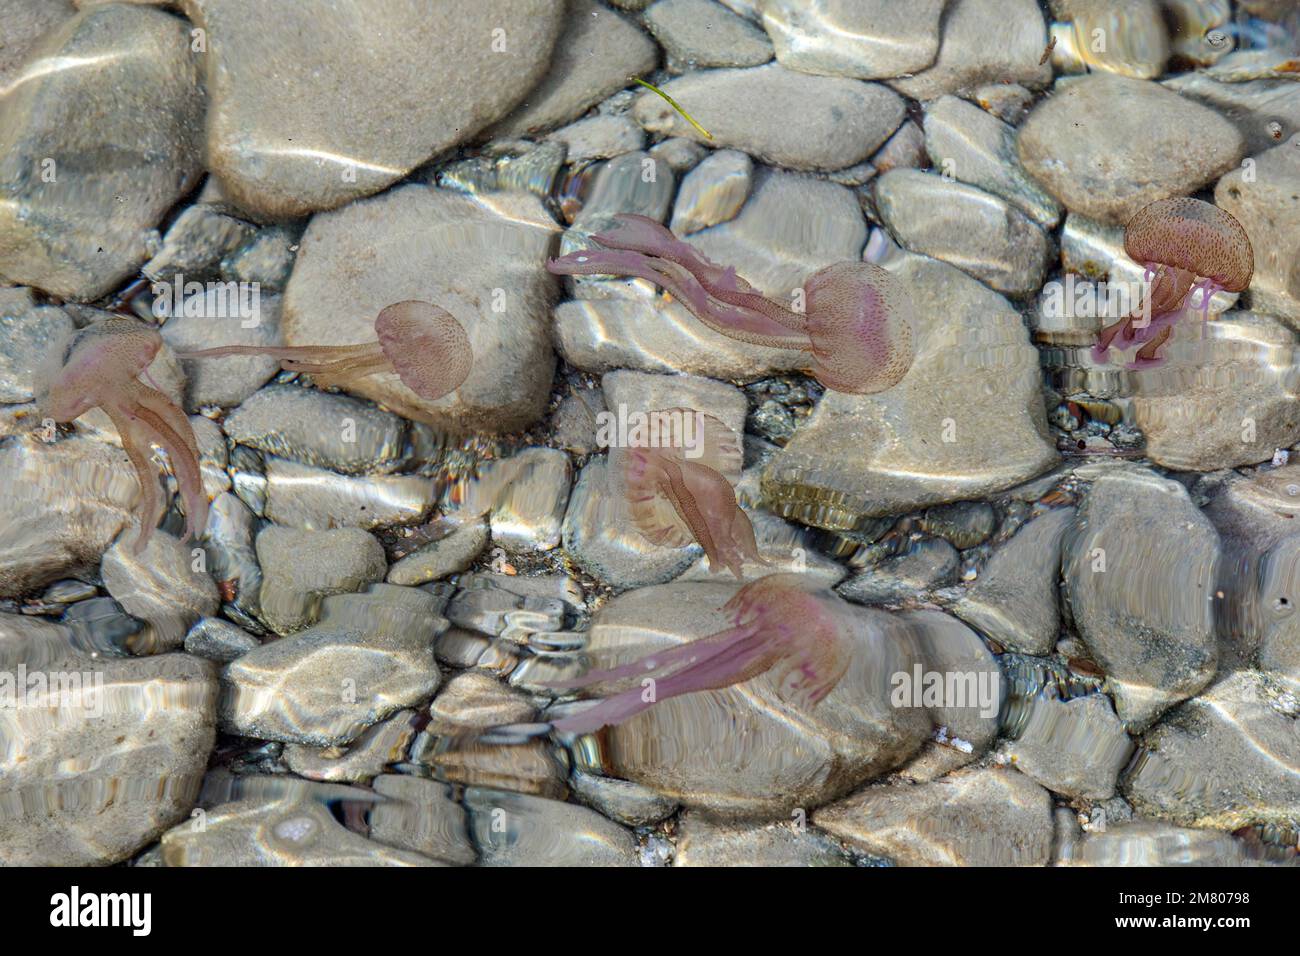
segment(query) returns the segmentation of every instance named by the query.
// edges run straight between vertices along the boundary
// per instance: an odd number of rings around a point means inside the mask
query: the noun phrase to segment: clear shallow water
[[[1000,865],[1293,864],[1300,836],[1300,634],[1295,625],[1296,370],[1299,120],[1295,12],[1288,3],[1054,3],[1002,0],[861,4],[857,14],[791,2],[340,2],[315,14],[243,0],[128,6],[16,0],[0,11],[10,43],[0,57],[0,313],[0,602],[0,861],[23,865]],[[1187,195],[1238,220],[1253,252],[1251,281],[1177,321],[1155,367],[1127,369],[1133,354],[1094,355],[1098,332],[1125,309],[1073,293],[1102,279],[1143,299],[1151,280],[1125,247],[1125,225],[1146,202]],[[412,299],[442,308],[467,338],[473,363],[448,394],[419,394],[408,365],[455,366],[446,338],[373,347],[380,310]],[[557,275],[548,259],[592,254],[629,213],[662,223],[629,276]],[[675,443],[638,439],[638,417],[669,409],[701,413],[702,456],[679,415]],[[625,719],[596,733],[575,733],[588,698],[621,695]],[[729,265],[749,286],[663,264],[665,252]],[[887,355],[907,354],[905,375],[865,390]],[[156,482],[165,508],[141,529],[142,481]],[[198,540],[186,540],[187,493],[209,509]],[[752,583],[780,573],[798,582],[758,603]],[[825,346],[812,330],[842,321],[859,336]],[[636,671],[581,687],[593,671],[636,663]],[[814,278],[847,261],[856,286]],[[194,356],[227,346],[300,352]]]

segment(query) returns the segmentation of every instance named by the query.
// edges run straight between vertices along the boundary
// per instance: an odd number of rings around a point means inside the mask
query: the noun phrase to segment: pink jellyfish
[[[395,373],[417,395],[430,401],[440,398],[461,387],[471,371],[473,356],[466,331],[448,311],[426,302],[410,300],[389,305],[381,311],[375,321],[378,342],[339,346],[228,346],[178,353],[181,359],[213,358],[234,355],[267,355],[281,360],[283,369],[310,374],[322,387],[343,386],[357,379],[385,372]]]
[[[744,559],[766,565],[758,551],[751,522],[736,501],[733,485],[740,475],[743,454],[740,442],[732,429],[714,417],[690,409],[678,408],[649,412],[646,432],[630,439],[628,449],[611,448],[608,472],[614,493],[625,496],[635,528],[652,544],[675,548],[697,543],[705,550],[711,570],[728,569],[741,580]]]
[[[1184,313],[1199,310],[1207,321],[1210,298],[1217,291],[1241,292],[1248,286],[1253,272],[1253,250],[1244,228],[1231,214],[1214,205],[1191,197],[1157,200],[1143,207],[1128,223],[1125,230],[1125,251],[1133,260],[1146,266],[1145,278],[1151,284],[1144,302],[1133,312],[1101,330],[1091,353],[1095,361],[1106,362],[1110,347],[1121,349],[1140,344],[1130,368],[1147,368],[1164,362],[1157,350],[1171,337],[1173,326]],[[1139,324],[1139,319],[1149,314],[1149,323]]]
[[[913,359],[911,304],[896,278],[874,263],[838,262],[813,274],[804,285],[805,311],[792,311],[758,293],[731,268],[715,265],[656,221],[640,215],[618,215],[615,229],[591,237],[601,248],[583,249],[549,261],[546,267],[555,274],[636,276],[660,285],[706,325],[724,335],[754,345],[807,352],[811,373],[828,388],[854,394],[868,394],[888,389],[904,377]]]
[[[773,574],[743,586],[724,607],[732,613],[733,626],[723,631],[648,655],[624,666],[590,671],[578,679],[550,684],[555,689],[573,689],[641,677],[636,687],[610,695],[588,709],[554,722],[554,730],[579,734],[622,723],[661,700],[701,691],[726,688],[773,671],[778,698],[802,708],[812,708],[832,691],[849,666],[852,646],[852,621],[843,601],[824,589],[815,589],[801,574]],[[653,694],[646,694],[645,679],[654,680]]]
[[[161,494],[155,469],[149,465],[151,443],[166,449],[178,484],[186,515],[186,539],[195,539],[206,529],[208,502],[203,488],[197,444],[187,415],[162,392],[139,381],[163,344],[158,330],[132,319],[114,318],[97,322],[79,331],[73,339],[47,393],[43,398],[44,412],[56,422],[70,422],[96,406],[103,409],[116,428],[139,481],[141,497],[136,511],[141,527],[132,550],[141,552],[162,516],[166,503]]]

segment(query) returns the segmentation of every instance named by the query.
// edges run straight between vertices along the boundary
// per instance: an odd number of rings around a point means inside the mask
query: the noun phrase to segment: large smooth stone
[[[493,138],[515,138],[551,129],[579,117],[588,109],[629,84],[631,78],[645,74],[654,69],[658,53],[655,43],[634,22],[591,0],[549,0],[547,17],[560,17],[562,26],[549,69],[516,110],[490,131]],[[477,84],[481,78],[465,73]]]
[[[849,669],[830,694],[811,710],[802,710],[777,698],[771,672],[731,687],[665,699],[603,735],[603,754],[610,772],[692,806],[724,817],[787,816],[796,808],[810,808],[835,798],[859,783],[896,766],[919,747],[931,724],[930,714],[921,708],[893,707],[890,701],[891,676],[910,671],[917,659],[909,626],[886,612],[856,608],[853,654]],[[738,588],[734,583],[683,583],[630,590],[607,603],[594,618],[587,648],[614,667],[659,647],[673,646],[728,628],[732,623],[730,614],[719,610]]]
[[[708,145],[740,149],[763,161],[793,169],[833,170],[851,166],[868,158],[903,121],[905,110],[904,101],[884,86],[838,77],[820,77],[790,71],[776,63],[752,68],[699,71],[671,81],[661,87],[714,136]],[[699,132],[661,97],[649,90],[638,97],[632,115],[650,132],[705,141]]]
[[[457,391],[436,401],[422,400],[390,373],[361,378],[348,386],[350,392],[382,403],[405,417],[454,430],[511,431],[540,418],[550,393],[554,364],[547,325],[556,285],[544,266],[559,229],[535,195],[514,192],[475,196],[419,185],[411,185],[314,217],[304,237],[284,299],[282,330],[286,345],[340,345],[375,341],[374,319],[387,304],[410,299],[426,300],[449,311],[467,331],[475,360],[469,377]]]
[[[186,23],[179,18],[148,8],[112,4],[90,8],[50,32],[29,52],[25,66],[0,93],[0,276],[71,300],[92,301],[112,290],[149,258],[162,215],[196,185],[201,169],[203,93]]]
[[[93,656],[73,648],[66,628],[36,619],[0,614],[0,671],[16,684],[14,700],[0,710],[0,866],[84,866],[113,864],[129,857],[188,814],[195,801],[215,739],[217,672],[211,663],[182,653],[123,659]]]
[[[1193,504],[1183,486],[1140,467],[1110,469],[1090,487],[1063,545],[1063,578],[1076,629],[1107,676],[1107,687],[1114,693],[1117,713],[1130,731],[1141,731],[1166,709],[1200,691],[1213,678],[1218,660],[1214,632],[1214,594],[1220,556],[1219,538],[1213,526]]]
[[[266,217],[287,218],[334,207],[385,188],[439,152],[467,140],[512,109],[545,74],[563,12],[549,0],[478,0],[469,4],[445,0],[344,0],[331,3],[269,3],[264,0],[183,0],[183,10],[207,36],[207,87],[213,102],[206,121],[209,163],[230,199],[247,210]]]
[[[1052,801],[1049,792],[1014,769],[989,768],[956,772],[938,780],[914,786],[903,783],[868,788],[814,813],[813,822],[862,851],[890,858],[903,866],[1044,866],[1050,861],[1052,847]]]
[[[1245,229],[1253,247],[1255,270],[1249,289],[1251,308],[1285,317],[1293,328],[1300,327],[1300,136],[1299,132],[1286,142],[1253,157],[1248,179],[1246,165],[1225,175],[1215,187],[1215,202],[1238,219]]]
[[[1043,100],[1023,123],[1018,134],[1018,151],[1026,170],[1068,209],[1105,223],[1124,224],[1145,205],[1158,199],[1190,194],[1234,167],[1244,154],[1244,142],[1238,129],[1216,112],[1152,82],[1113,75],[1097,74],[1059,82],[1053,95]]]
[[[1124,784],[1124,795],[1139,813],[1186,826],[1233,830],[1256,823],[1291,827],[1300,811],[1300,736],[1296,729],[1297,709],[1294,695],[1284,695],[1279,687],[1258,672],[1242,669],[1223,678],[1206,693],[1182,705],[1142,738],[1141,747]]]
[[[1047,434],[1038,352],[1030,343],[1020,314],[1004,299],[955,267],[920,255],[892,253],[881,263],[901,279],[916,305],[916,357],[910,370],[894,388],[873,395],[859,396],[827,391],[812,415],[767,466],[761,481],[765,506],[779,514],[814,526],[842,530],[854,528],[867,517],[902,513],[933,504],[980,497],[1018,484],[1048,469],[1058,458]]]
[[[15,596],[73,573],[92,571],[122,528],[131,523],[131,514],[139,495],[139,486],[125,453],[113,446],[87,437],[74,437],[47,444],[34,437],[13,437],[0,442],[0,487],[7,489],[0,502],[0,596]]]

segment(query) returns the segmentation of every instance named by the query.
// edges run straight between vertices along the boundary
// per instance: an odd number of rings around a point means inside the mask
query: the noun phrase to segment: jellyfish
[[[160,492],[156,471],[149,464],[152,443],[161,446],[168,454],[178,484],[186,516],[185,540],[195,539],[206,529],[208,502],[203,488],[197,444],[187,415],[161,391],[139,380],[160,350],[163,341],[157,330],[133,319],[115,318],[97,322],[79,331],[72,340],[43,400],[43,413],[56,422],[70,422],[96,407],[103,409],[119,433],[123,447],[137,475],[142,494],[136,510],[141,527],[132,550],[140,554],[162,516],[166,502]]]
[[[547,687],[566,690],[641,678],[635,686],[604,698],[590,708],[552,723],[555,731],[582,734],[623,722],[663,700],[700,691],[731,687],[771,671],[778,698],[802,709],[812,709],[831,692],[849,667],[852,645],[852,621],[842,600],[797,574],[778,573],[745,584],[723,607],[731,613],[732,625],[726,630],[648,655],[630,663],[608,669],[589,671],[578,679],[551,683]],[[652,680],[653,693],[647,693],[647,679]]]
[[[396,373],[402,382],[421,398],[435,400],[453,392],[463,384],[472,369],[473,355],[465,330],[448,311],[426,302],[409,300],[389,305],[380,312],[375,322],[378,342],[339,346],[228,346],[177,353],[181,359],[215,358],[233,355],[266,355],[279,359],[283,369],[309,374],[323,387],[344,386],[357,379],[381,373]]]
[[[1125,230],[1125,253],[1145,267],[1145,279],[1150,285],[1143,303],[1131,313],[1101,330],[1091,353],[1096,362],[1106,362],[1110,347],[1124,348],[1140,345],[1130,368],[1155,367],[1164,361],[1158,350],[1171,337],[1173,326],[1185,312],[1201,311],[1203,322],[1208,320],[1209,301],[1217,291],[1241,292],[1248,286],[1253,272],[1253,250],[1244,228],[1231,214],[1212,204],[1192,198],[1161,199],[1144,206],[1128,223]],[[1140,325],[1138,320],[1149,316],[1149,321]]]
[[[548,271],[562,275],[608,275],[641,277],[662,287],[708,327],[733,339],[760,346],[800,351],[808,355],[808,370],[826,387],[851,394],[869,394],[893,387],[905,374],[913,361],[912,305],[895,276],[871,262],[840,262],[816,272],[804,283],[804,311],[790,310],[762,295],[736,274],[735,268],[716,265],[656,221],[643,216],[626,214],[615,217],[616,228],[591,237],[601,248],[583,249],[547,262]]]
[[[768,564],[758,552],[752,523],[737,503],[732,483],[739,478],[743,454],[739,440],[732,429],[718,419],[691,409],[675,408],[647,413],[648,428],[628,440],[629,448],[610,448],[609,473],[615,496],[621,494],[627,502],[634,526],[650,543],[676,549],[697,542],[704,550],[712,572],[725,567],[743,581],[743,561],[747,558],[764,565]]]

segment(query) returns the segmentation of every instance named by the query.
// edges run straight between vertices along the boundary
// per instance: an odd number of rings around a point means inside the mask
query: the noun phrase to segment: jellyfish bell
[[[1218,291],[1241,292],[1248,286],[1253,273],[1253,250],[1245,229],[1230,213],[1210,203],[1187,197],[1157,200],[1140,209],[1125,228],[1125,251],[1134,261],[1144,266],[1150,285],[1138,309],[1101,330],[1092,351],[1094,361],[1106,362],[1110,347],[1140,346],[1129,368],[1148,368],[1164,363],[1158,349],[1171,338],[1173,327],[1184,313],[1199,311],[1203,321],[1208,321],[1210,298]]]
[[[807,327],[814,359],[814,376],[830,389],[853,394],[871,394],[889,389],[903,379],[914,359],[913,329],[915,322],[912,303],[893,274],[871,262],[845,262],[834,264],[814,274],[805,285]]]

